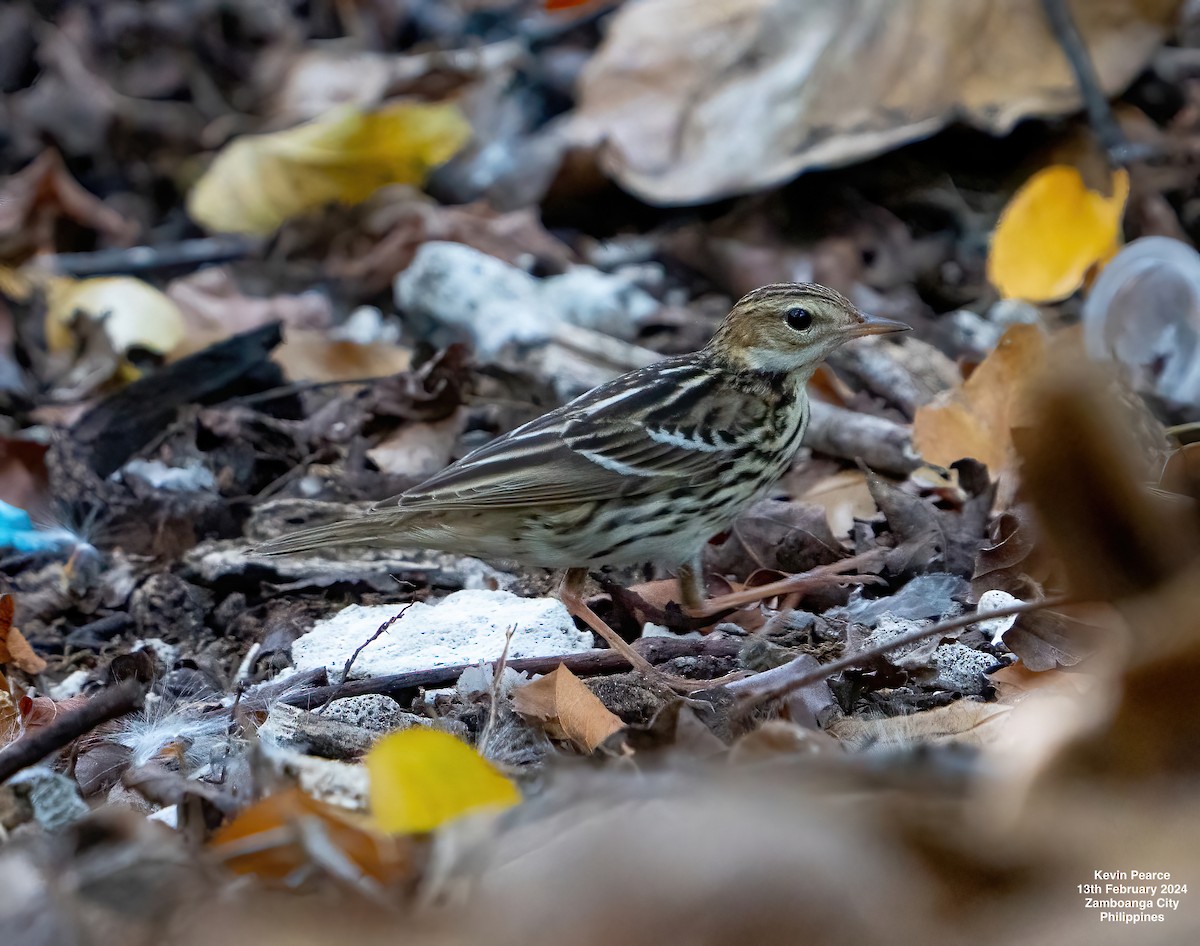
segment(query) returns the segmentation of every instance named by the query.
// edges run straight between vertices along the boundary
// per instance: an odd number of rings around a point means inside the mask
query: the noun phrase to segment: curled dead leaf
[[[614,733],[624,728],[624,723],[614,714],[563,664],[552,672],[514,690],[513,705],[517,712],[539,719],[555,738],[568,739],[585,752],[591,752]]]
[[[959,388],[918,409],[913,422],[913,442],[920,455],[931,463],[946,467],[967,456],[982,462],[994,478],[1013,469],[1016,460],[1011,433],[1012,427],[1026,423],[1030,406],[1026,403],[1028,384],[1045,360],[1045,336],[1037,326],[1015,325],[1008,329],[996,347]]]
[[[0,665],[11,664],[32,675],[43,672],[46,668],[46,661],[37,654],[22,634],[12,623],[16,605],[11,595],[0,595]]]
[[[569,127],[576,143],[605,145],[601,160],[621,185],[653,204],[679,204],[709,201],[778,184],[806,170],[848,164],[930,135],[958,119],[995,134],[1004,134],[1025,116],[1062,114],[1080,107],[1077,82],[1047,23],[1040,0],[811,0],[802,4],[785,0],[647,0],[623,5],[609,22],[607,37],[581,75],[579,106]],[[1096,0],[1071,6],[1104,91],[1117,93],[1136,76],[1175,22],[1181,5],[1177,0]]]

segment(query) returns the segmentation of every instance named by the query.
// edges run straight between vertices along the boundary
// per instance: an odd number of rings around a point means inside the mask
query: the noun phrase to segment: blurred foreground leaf
[[[370,800],[374,823],[380,830],[392,833],[414,833],[431,831],[467,813],[487,808],[504,808],[520,803],[521,795],[517,787],[472,749],[451,735],[422,728],[414,728],[387,736],[378,742],[365,759],[370,779]]]

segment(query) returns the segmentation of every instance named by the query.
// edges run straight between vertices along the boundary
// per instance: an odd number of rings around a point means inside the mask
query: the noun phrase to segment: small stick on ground
[[[401,619],[412,605],[412,601],[403,605],[397,613],[381,624],[373,634],[353,652],[350,658],[346,661],[341,678],[343,682],[349,680],[350,671],[359,655],[372,643],[389,630],[392,625]],[[322,712],[331,700],[332,696],[324,705],[318,708],[315,712]]]
[[[104,723],[117,718],[141,707],[145,693],[144,685],[135,679],[129,679],[102,691],[76,710],[62,714],[43,729],[18,739],[0,751],[0,784],[23,769],[33,765]]]
[[[854,556],[767,584],[711,598],[704,602],[699,612],[705,614],[736,608],[772,597],[823,587],[841,582],[865,584],[883,581],[874,575],[850,576],[844,574],[859,567],[877,565],[883,556],[877,549]]]
[[[1066,0],[1042,0],[1042,6],[1051,31],[1071,66],[1091,125],[1113,166],[1121,167],[1146,158],[1143,147],[1131,144],[1118,124],[1106,95],[1101,85],[1089,52]]]
[[[285,693],[278,698],[282,704],[308,708],[324,705],[332,700],[370,694],[379,694],[397,697],[421,687],[436,687],[452,685],[462,673],[474,665],[463,664],[381,676]],[[593,650],[576,654],[510,659],[506,665],[517,671],[542,674],[551,672],[563,664],[578,677],[629,671],[630,663],[615,650]],[[743,639],[721,635],[712,635],[699,639],[686,639],[659,637],[640,640],[633,646],[643,658],[654,664],[685,656],[735,657],[745,643]],[[255,696],[244,699],[243,706],[249,711],[262,710],[265,702]]]
[[[743,713],[759,705],[785,696],[794,691],[884,655],[896,649],[994,618],[1022,614],[1067,603],[1069,598],[1060,596],[989,611],[963,615],[901,635],[883,645],[848,655],[813,669],[806,655],[781,666],[741,680],[734,681],[719,688],[725,697],[733,696],[739,702],[739,710]],[[707,691],[716,695],[717,688]],[[697,693],[695,697],[702,698],[704,693]]]
[[[501,694],[501,686],[505,668],[507,664],[511,642],[516,630],[516,625],[514,624],[507,629],[504,647],[499,659],[494,668],[492,684],[490,694],[490,702],[487,720],[480,734],[477,744],[477,750],[480,755],[486,756],[486,749],[488,741],[494,728],[498,713],[498,706]]]

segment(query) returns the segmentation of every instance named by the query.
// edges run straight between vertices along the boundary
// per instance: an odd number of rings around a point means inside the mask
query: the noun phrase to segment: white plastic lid
[[[1083,323],[1086,349],[1092,358],[1117,361],[1127,369],[1131,383],[1139,390],[1155,393],[1167,401],[1184,404],[1200,403],[1200,253],[1185,243],[1168,237],[1156,236],[1137,239],[1121,250],[1100,273],[1083,306]]]

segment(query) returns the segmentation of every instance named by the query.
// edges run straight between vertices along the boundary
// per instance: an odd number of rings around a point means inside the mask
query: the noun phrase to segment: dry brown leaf
[[[866,720],[850,717],[831,723],[825,731],[850,746],[878,745],[888,747],[902,747],[920,744],[952,743],[982,747],[997,739],[1011,707],[963,699],[947,705],[909,715],[872,720]]]
[[[231,336],[277,321],[289,328],[317,330],[328,327],[332,322],[332,308],[328,296],[316,290],[293,295],[249,296],[240,290],[228,269],[220,267],[208,267],[173,281],[166,287],[166,295],[180,308],[188,332],[185,341],[172,352],[172,360],[185,356]]]
[[[46,661],[39,656],[20,632],[12,623],[15,610],[14,600],[11,595],[5,594],[0,597],[0,665],[12,664],[28,674],[37,674],[46,670]]]
[[[844,470],[825,478],[816,484],[799,498],[802,502],[821,506],[825,511],[830,530],[836,538],[849,535],[855,519],[869,520],[877,515],[878,509],[868,486],[866,475],[861,470]]]
[[[12,686],[4,674],[0,672],[0,750],[22,734],[21,715],[17,700],[14,696]]]
[[[1025,423],[1029,409],[1025,403],[1027,386],[1045,359],[1046,340],[1040,328],[1029,325],[1015,325],[1008,329],[997,346],[959,389],[949,392],[917,410],[913,425],[913,446],[927,462],[946,467],[967,456],[982,462],[994,479],[1013,467],[1015,456],[1011,433],[1013,427]]]
[[[18,173],[0,183],[0,259],[18,263],[39,252],[53,252],[61,248],[56,245],[56,225],[64,217],[84,227],[96,231],[115,243],[132,242],[137,227],[77,183],[67,170],[57,151],[47,150]]]
[[[576,143],[603,146],[604,167],[626,188],[653,204],[679,204],[709,201],[778,184],[806,170],[847,164],[927,136],[959,119],[995,134],[1004,134],[1026,116],[1063,114],[1081,107],[1077,83],[1059,45],[1050,33],[1040,0],[812,0],[802,4],[787,0],[645,0],[625,5],[609,20],[607,37],[584,71],[579,86],[580,105],[568,130]],[[1104,90],[1120,92],[1139,72],[1176,21],[1181,0],[1078,0],[1070,4]]]
[[[340,230],[325,253],[318,250],[331,277],[355,281],[368,294],[388,287],[395,276],[411,264],[419,247],[429,241],[446,241],[464,244],[515,265],[530,256],[549,262],[550,267],[564,269],[577,259],[569,247],[545,229],[534,209],[520,209],[501,214],[482,201],[462,206],[443,206],[408,187],[394,186],[379,191],[353,214],[351,225]],[[298,221],[296,229],[308,221]]]
[[[49,502],[48,475],[45,458],[49,448],[47,444],[0,435],[0,500],[29,512],[44,509]]]
[[[402,346],[380,342],[364,344],[343,340],[331,340],[326,333],[297,330],[289,330],[283,343],[274,350],[271,359],[282,367],[287,378],[294,382],[304,381],[319,382],[340,381],[389,376],[408,369],[411,363],[411,352]]]
[[[612,734],[624,728],[624,723],[614,714],[564,665],[560,665],[556,670],[532,682],[514,690],[513,705],[517,712],[540,719],[554,737],[568,739],[587,752],[591,752]]]

